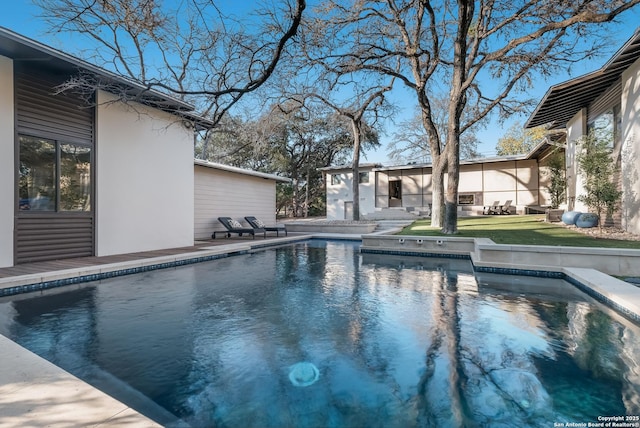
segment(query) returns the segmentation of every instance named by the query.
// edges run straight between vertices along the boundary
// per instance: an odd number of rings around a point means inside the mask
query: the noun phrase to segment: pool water
[[[359,254],[358,243],[314,241],[187,266],[110,279],[81,286],[0,300],[0,333],[94,385],[167,426],[220,427],[399,427],[552,426],[553,422],[597,422],[597,416],[640,415],[640,328],[561,280],[473,273],[470,261]]]

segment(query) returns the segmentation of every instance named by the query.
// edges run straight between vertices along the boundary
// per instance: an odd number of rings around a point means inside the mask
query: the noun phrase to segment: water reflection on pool
[[[345,427],[552,426],[553,422],[596,422],[599,415],[640,415],[640,328],[605,308],[562,280],[482,274],[475,276],[469,261],[360,254],[355,243],[312,241],[301,244],[177,268],[111,279],[73,289],[18,296],[0,301],[0,331],[27,348],[119,398],[140,411],[168,426],[282,427]]]

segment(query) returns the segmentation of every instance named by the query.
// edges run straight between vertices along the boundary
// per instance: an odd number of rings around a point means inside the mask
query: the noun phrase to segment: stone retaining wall
[[[488,239],[480,239],[453,237],[431,237],[388,235],[363,235],[362,240],[362,250],[381,250],[393,252],[418,253],[442,255],[468,255],[475,266],[552,271],[558,272],[567,267],[590,268],[615,276],[640,276],[640,250],[626,249],[546,246],[511,245],[497,244]]]

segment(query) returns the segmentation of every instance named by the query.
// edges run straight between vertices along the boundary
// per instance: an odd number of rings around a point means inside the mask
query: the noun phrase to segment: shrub
[[[578,196],[578,200],[588,206],[600,219],[600,229],[603,225],[602,214],[612,215],[621,199],[622,193],[611,180],[618,170],[616,160],[612,158],[613,138],[612,132],[591,132],[579,141],[578,167],[584,178],[584,194]]]

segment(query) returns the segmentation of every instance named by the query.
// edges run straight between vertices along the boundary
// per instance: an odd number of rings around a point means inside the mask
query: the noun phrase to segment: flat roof
[[[460,161],[460,165],[466,165],[490,163],[525,160],[536,158],[547,149],[550,145],[556,145],[565,133],[553,132],[531,149],[528,153],[524,154],[503,156],[496,157],[478,158],[469,159]],[[431,168],[433,163],[416,163],[418,162],[400,165],[390,165],[386,166],[378,163],[374,164],[361,164],[359,169],[370,169],[374,171],[380,171],[403,170],[421,168]],[[331,166],[318,169],[322,171],[350,171],[353,167],[350,165]]]
[[[331,166],[320,168],[317,169],[320,171],[328,171],[339,170],[352,169],[352,165],[339,165],[337,166]],[[379,168],[383,166],[382,164],[378,163],[364,163],[359,165],[359,169],[370,169]]]
[[[272,180],[280,182],[290,183],[292,180],[288,178],[279,176],[274,174],[270,174],[231,166],[207,161],[198,159],[194,159],[194,165],[230,172]]]
[[[622,73],[640,57],[640,28],[638,28],[633,35],[600,69],[584,75],[550,87],[534,111],[525,124],[525,129],[548,124],[550,129],[563,128],[578,111],[586,107],[619,79]]]
[[[211,125],[210,120],[198,116],[193,113],[195,107],[188,103],[166,94],[148,87],[127,77],[117,74],[17,33],[4,27],[0,27],[0,55],[10,58],[16,62],[37,62],[56,72],[67,73],[71,76],[81,70],[85,71],[110,83],[126,89],[128,94],[138,102],[181,116],[201,126]]]

